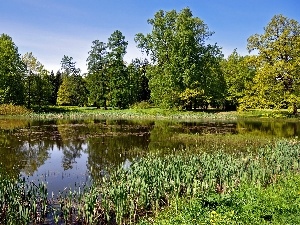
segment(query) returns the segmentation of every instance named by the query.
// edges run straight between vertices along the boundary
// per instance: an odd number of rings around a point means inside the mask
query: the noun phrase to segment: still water
[[[179,134],[197,134],[201,135],[230,133],[234,135],[241,133],[251,132],[256,135],[264,135],[289,138],[300,135],[300,123],[295,122],[265,121],[206,122],[196,122],[123,120],[101,120],[97,119],[75,120],[50,120],[40,121],[8,119],[1,119],[0,124],[0,169],[7,172],[12,176],[24,176],[30,181],[37,183],[41,181],[47,183],[49,194],[56,194],[64,189],[81,187],[87,184],[93,179],[97,179],[111,168],[121,165],[128,168],[132,161],[150,152],[167,149],[184,149],[193,144],[173,137]]]

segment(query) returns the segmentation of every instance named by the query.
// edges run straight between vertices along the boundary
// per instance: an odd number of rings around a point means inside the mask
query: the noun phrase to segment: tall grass
[[[257,186],[264,186],[276,180],[278,175],[294,170],[299,170],[300,162],[300,147],[298,142],[294,141],[280,141],[274,146],[267,146],[259,150],[256,154],[252,153],[243,153],[234,155],[221,152],[217,152],[212,154],[204,153],[200,155],[186,156],[179,156],[173,155],[162,158],[152,157],[147,157],[133,164],[128,171],[121,169],[112,174],[110,178],[105,180],[99,190],[103,197],[101,201],[101,208],[103,212],[113,212],[112,216],[106,215],[107,220],[109,221],[115,218],[119,224],[137,220],[141,216],[154,213],[164,206],[168,205],[171,199],[176,199],[183,196],[193,196],[201,194],[205,195],[212,192],[223,193],[234,191],[241,183],[251,183]]]
[[[44,187],[37,187],[39,192],[32,191],[31,187],[22,188],[19,183],[2,181],[1,185],[1,206],[2,212],[0,222],[12,221],[13,216],[17,215],[18,221],[26,222],[30,220],[37,221],[39,217],[35,215],[45,215],[45,208],[48,215],[56,222],[63,221],[67,223],[90,224],[125,224],[137,222],[142,216],[155,214],[163,207],[168,206],[171,201],[183,197],[204,196],[214,193],[218,195],[234,192],[242,184],[252,184],[258,187],[263,187],[276,181],[279,175],[300,170],[300,145],[298,140],[284,140],[272,145],[268,145],[255,152],[246,152],[231,154],[221,151],[209,153],[200,153],[192,155],[171,155],[163,157],[152,155],[135,161],[127,170],[121,166],[116,170],[83,193],[79,190],[75,191],[68,190],[46,206],[44,206],[45,200]],[[10,189],[9,195],[5,194]]]

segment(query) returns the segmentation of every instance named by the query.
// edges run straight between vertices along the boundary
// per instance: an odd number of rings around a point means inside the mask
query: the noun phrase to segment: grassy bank
[[[62,106],[56,106],[38,107],[28,110],[25,107],[9,105],[0,105],[0,115],[8,117],[13,116],[18,116],[36,119],[58,119],[62,118],[75,119],[80,119],[88,117],[119,119],[166,119],[189,120],[195,121],[196,120],[235,120],[238,118],[260,118],[265,119],[265,118],[288,119],[286,118],[298,119],[300,116],[291,114],[286,110],[251,110],[238,112],[236,111],[224,111],[212,109],[209,109],[205,111],[200,110],[188,111],[182,111],[175,109],[163,109],[152,107],[143,108],[135,107],[122,110],[110,108],[108,110],[100,109],[93,107],[84,107]]]
[[[82,224],[123,224],[133,222],[138,222],[142,218],[155,215],[164,208],[175,203],[177,210],[180,206],[182,199],[192,199],[196,201],[204,201],[204,210],[210,215],[222,218],[228,213],[223,214],[215,207],[233,195],[236,201],[244,202],[245,198],[241,193],[244,187],[250,187],[254,190],[262,190],[277,182],[279,177],[299,172],[300,166],[300,145],[298,140],[283,140],[271,145],[267,145],[255,152],[227,153],[221,150],[210,153],[200,153],[189,155],[183,154],[170,155],[163,157],[153,155],[137,160],[127,169],[121,167],[108,176],[104,176],[99,185],[95,184],[84,193],[78,191],[67,191],[45,203],[45,187],[32,185],[24,187],[18,182],[9,182],[4,178],[0,183],[1,196],[0,205],[2,212],[0,222],[8,224],[23,224],[32,221],[36,222],[50,218],[55,221],[67,221]],[[248,207],[253,206],[249,199]],[[273,210],[267,204],[266,209]],[[256,215],[265,216],[260,212]],[[14,223],[6,222],[14,220]],[[247,196],[251,198],[251,193]]]
[[[188,120],[201,120],[205,119],[210,120],[237,120],[237,113],[235,112],[208,111],[204,112],[200,111],[181,111],[169,109],[152,108],[142,109],[134,108],[136,109],[126,109],[122,110],[114,109],[109,109],[107,110],[90,107],[50,107],[45,109],[39,113],[32,113],[29,117],[36,118],[44,119],[61,118],[69,118],[78,119],[88,117],[115,119],[165,119]]]
[[[146,225],[150,224],[155,225],[164,225],[201,224],[205,225],[230,224],[255,224],[259,225],[264,224],[300,224],[300,174],[291,174],[286,177],[281,177],[275,182],[264,188],[253,185],[255,184],[242,185],[235,191],[231,193],[219,195],[213,194],[206,196],[199,195],[192,198],[181,198],[171,202],[171,206],[161,213],[158,213],[156,217],[149,218],[144,220],[139,223],[141,225]]]

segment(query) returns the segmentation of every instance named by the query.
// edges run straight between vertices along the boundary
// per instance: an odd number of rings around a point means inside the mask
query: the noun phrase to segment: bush
[[[31,113],[31,110],[30,110],[23,106],[19,106],[11,104],[4,104],[0,105],[0,115],[22,115]]]
[[[146,101],[141,101],[143,102],[139,102],[134,104],[129,108],[136,109],[146,109],[151,108],[151,104],[150,103]]]

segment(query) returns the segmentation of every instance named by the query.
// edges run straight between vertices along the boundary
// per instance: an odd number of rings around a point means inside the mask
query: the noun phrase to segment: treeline
[[[300,26],[298,22],[276,14],[265,28],[263,34],[255,34],[248,38],[248,51],[255,54],[244,56],[239,55],[235,49],[229,57],[224,58],[221,47],[216,44],[207,44],[207,40],[214,34],[200,18],[194,17],[189,7],[179,11],[159,11],[147,22],[152,26],[152,30],[149,34],[136,33],[135,40],[138,47],[147,54],[148,59],[135,59],[129,64],[124,61],[128,43],[120,31],[114,31],[105,43],[99,40],[93,41],[87,60],[88,71],[83,75],[71,56],[64,56],[61,61],[61,69],[55,74],[47,71],[41,63],[30,53],[20,56],[17,47],[9,36],[5,34],[0,35],[0,104],[9,104],[24,105],[28,107],[47,105],[63,105],[82,106],[86,105],[100,107],[127,108],[139,102],[148,102],[160,107],[166,108],[193,109],[213,107],[225,109],[277,108],[275,109],[287,108],[291,113],[296,113],[300,103]]]

